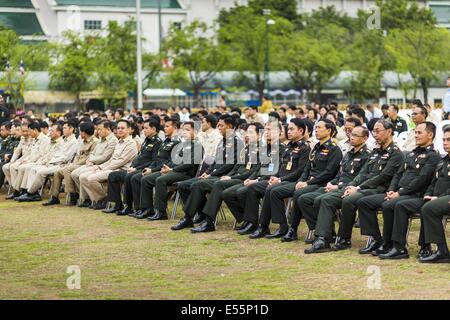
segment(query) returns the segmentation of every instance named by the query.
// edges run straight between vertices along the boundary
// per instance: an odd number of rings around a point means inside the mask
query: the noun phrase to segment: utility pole
[[[136,0],[136,26],[137,48],[137,52],[136,56],[137,60],[137,106],[138,110],[142,110],[143,106],[142,95],[142,59],[141,26],[141,19],[140,15],[141,7],[141,0]]]

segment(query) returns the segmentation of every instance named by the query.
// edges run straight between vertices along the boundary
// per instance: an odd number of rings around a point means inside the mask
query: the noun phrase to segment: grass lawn
[[[106,214],[88,209],[73,208],[62,205],[46,208],[37,203],[20,203],[4,200],[5,193],[2,189],[0,199],[0,299],[424,299],[450,299],[450,264],[422,265],[415,260],[419,222],[415,221],[410,237],[410,259],[398,261],[382,261],[375,257],[358,255],[357,250],[365,244],[365,238],[360,236],[357,228],[354,233],[353,248],[345,252],[304,255],[303,250],[307,247],[302,241],[284,244],[277,240],[251,240],[231,232],[233,221],[229,213],[227,221],[219,221],[217,232],[192,235],[188,229],[176,232],[168,230],[175,221],[152,222]],[[69,290],[65,282],[72,275],[65,272],[70,265],[80,266],[81,274],[81,289]],[[369,289],[367,283],[371,274],[367,273],[368,266],[379,266],[381,277],[381,289]],[[306,232],[303,221],[299,236],[304,237]]]

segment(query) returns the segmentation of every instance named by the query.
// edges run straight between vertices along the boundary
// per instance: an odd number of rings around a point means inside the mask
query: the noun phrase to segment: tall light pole
[[[142,53],[141,32],[141,19],[140,15],[141,7],[141,0],[136,0],[136,26],[137,48],[137,52],[136,56],[137,62],[137,104],[138,110],[142,110],[143,106],[142,95]]]
[[[263,9],[263,13],[266,17],[266,21],[265,38],[266,42],[265,53],[265,58],[264,77],[265,89],[267,90],[267,94],[269,93],[270,87],[270,66],[269,47],[270,49],[269,42],[269,37],[270,25],[274,25],[275,23],[274,19],[269,19],[270,13],[271,15],[271,10],[269,9]]]
[[[162,38],[162,13],[161,0],[158,0],[158,18],[159,36],[159,50],[161,50]]]

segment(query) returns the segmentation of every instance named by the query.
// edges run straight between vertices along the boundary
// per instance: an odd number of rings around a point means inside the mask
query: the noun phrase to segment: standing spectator
[[[366,118],[368,122],[373,119],[376,118],[382,118],[383,116],[383,112],[378,108],[374,105],[368,104],[366,107],[367,111],[366,114]]]
[[[398,106],[392,103],[389,107],[388,115],[390,119],[394,126],[394,132],[396,132],[399,134],[403,132],[408,130],[408,128],[407,124],[405,120],[399,116],[398,117],[399,110]]]
[[[3,123],[9,120],[10,120],[10,113],[8,108],[5,103],[5,101],[2,95],[0,95],[0,123]]]
[[[450,112],[450,75],[447,79],[447,85],[448,89],[444,96],[443,103],[443,114],[448,113]]]

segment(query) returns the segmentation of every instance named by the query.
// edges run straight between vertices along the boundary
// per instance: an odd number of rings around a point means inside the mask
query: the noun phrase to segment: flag
[[[20,74],[23,75],[25,74],[25,68],[23,60],[21,58],[20,62],[19,69]]]

